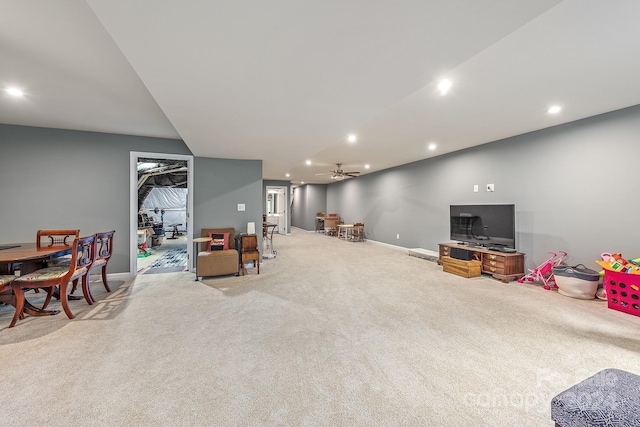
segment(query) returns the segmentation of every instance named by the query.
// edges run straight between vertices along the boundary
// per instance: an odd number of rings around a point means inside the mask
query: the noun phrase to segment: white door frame
[[[172,160],[186,160],[188,169],[187,174],[187,243],[188,265],[189,270],[192,271],[192,240],[193,220],[192,216],[193,208],[193,155],[184,155],[161,153],[135,152],[133,150],[130,154],[130,276],[134,278],[137,274],[137,257],[138,253],[137,240],[138,218],[138,192],[137,185],[138,179],[137,166],[139,158],[165,159]]]
[[[284,227],[278,227],[278,234],[288,234],[289,230],[288,231],[289,225],[289,209],[288,200],[289,196],[287,190],[288,187],[286,186],[268,185],[270,186],[266,186],[266,193],[265,197],[268,197],[269,190],[276,190],[284,196]],[[265,205],[266,207],[267,200],[265,200]]]

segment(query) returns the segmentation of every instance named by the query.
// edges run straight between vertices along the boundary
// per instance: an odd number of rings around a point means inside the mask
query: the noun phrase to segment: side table
[[[201,237],[193,239],[194,249],[193,255],[194,257],[194,262],[195,274],[196,276],[195,281],[199,281],[197,270],[198,248],[198,244],[200,243],[211,242],[213,239],[210,237]]]

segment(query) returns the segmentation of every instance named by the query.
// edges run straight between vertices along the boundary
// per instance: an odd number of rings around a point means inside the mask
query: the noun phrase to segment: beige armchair
[[[228,275],[233,274],[238,275],[240,262],[238,252],[235,246],[235,228],[207,228],[201,230],[201,237],[209,237],[211,233],[221,234],[225,233],[229,233],[229,250],[210,251],[210,242],[201,243],[199,252],[197,255],[197,267],[196,276],[201,277]]]

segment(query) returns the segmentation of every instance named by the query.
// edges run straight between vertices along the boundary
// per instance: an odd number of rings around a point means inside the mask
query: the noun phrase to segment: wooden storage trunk
[[[443,271],[458,275],[467,278],[476,277],[480,276],[481,272],[481,267],[482,263],[479,261],[466,261],[452,258],[448,256],[443,256],[442,259]]]

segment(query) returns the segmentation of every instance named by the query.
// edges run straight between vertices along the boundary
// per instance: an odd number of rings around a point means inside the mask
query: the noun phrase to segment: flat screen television
[[[450,239],[468,245],[499,249],[515,249],[515,204],[487,204],[485,205],[450,205]]]

